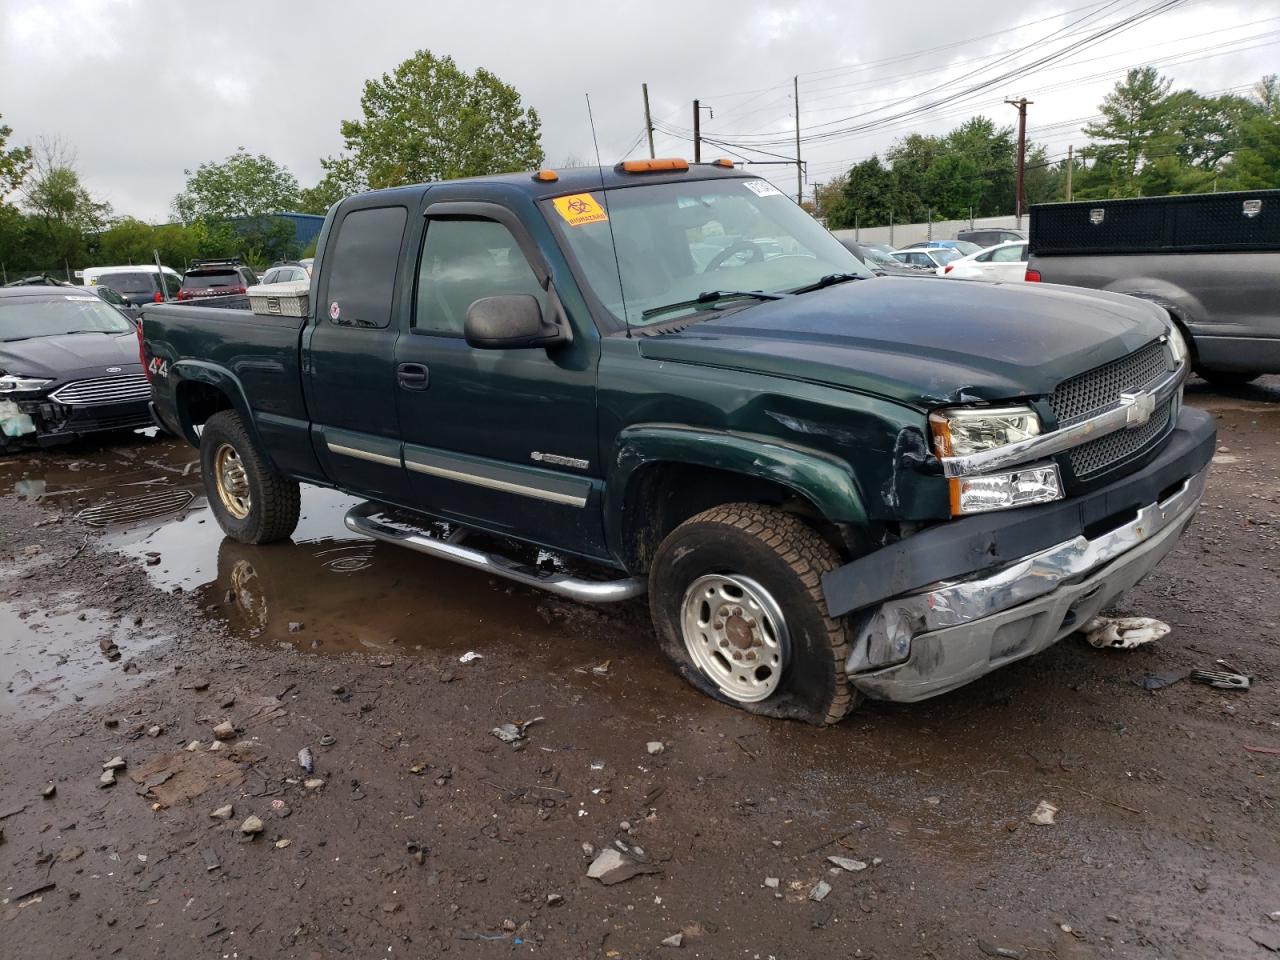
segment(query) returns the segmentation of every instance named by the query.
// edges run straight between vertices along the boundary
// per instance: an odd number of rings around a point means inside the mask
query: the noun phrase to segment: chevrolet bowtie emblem
[[[1131,429],[1144,425],[1150,420],[1155,408],[1155,396],[1150,393],[1122,393],[1120,399],[1122,408],[1126,409],[1126,428]]]

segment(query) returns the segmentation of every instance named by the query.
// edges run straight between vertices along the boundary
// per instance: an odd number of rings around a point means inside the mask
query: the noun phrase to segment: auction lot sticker
[[[594,199],[590,194],[583,194],[554,198],[553,203],[557,211],[569,226],[577,227],[588,224],[607,221],[608,217],[605,211]]]
[[[777,195],[783,195],[781,191],[766,180],[749,180],[743,181],[743,185],[754,193],[759,197],[765,197]]]

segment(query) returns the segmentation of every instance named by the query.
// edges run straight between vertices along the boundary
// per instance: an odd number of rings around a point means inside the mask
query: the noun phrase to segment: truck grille
[[[1154,341],[1134,353],[1064,381],[1056,388],[1049,401],[1061,427],[1081,421],[1114,405],[1123,393],[1142,388],[1158,378],[1167,370],[1167,349],[1163,341]],[[1147,423],[1133,429],[1123,429],[1087,442],[1068,452],[1073,475],[1082,479],[1103,471],[1141,452],[1165,433],[1169,427],[1173,401],[1169,401],[1154,411]]]
[[[150,385],[143,374],[130,374],[114,377],[75,381],[59,388],[50,395],[51,399],[70,406],[122,403],[150,399],[151,393]]]
[[[1151,382],[1167,369],[1167,357],[1165,345],[1160,341],[1154,341],[1146,346],[1127,356],[1066,380],[1059,384],[1050,399],[1050,404],[1058,420],[1059,427],[1070,425],[1116,403],[1122,393],[1132,391]]]

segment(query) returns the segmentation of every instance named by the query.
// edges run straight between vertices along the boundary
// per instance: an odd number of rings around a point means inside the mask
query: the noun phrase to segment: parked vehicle
[[[957,259],[937,269],[938,275],[957,279],[1011,282],[1023,282],[1026,273],[1027,241],[1009,241],[968,256]]]
[[[264,284],[295,281],[308,281],[310,277],[310,272],[305,265],[300,262],[291,261],[274,264],[264,274],[260,282]]]
[[[933,247],[914,247],[893,252],[892,257],[902,263],[924,268],[932,272],[959,258],[961,254],[957,251],[949,248]]]
[[[309,276],[313,273],[314,267],[314,258],[310,257],[304,257],[298,261],[306,270]]]
[[[981,252],[982,247],[974,243],[964,240],[932,240],[917,245],[930,248],[947,248],[955,250],[961,256],[967,256]]]
[[[976,244],[983,249],[1002,243],[1018,240],[1027,240],[1026,234],[1020,230],[1005,228],[978,228],[976,229],[958,231],[955,239]]]
[[[157,420],[197,444],[212,511],[227,535],[246,544],[284,540],[296,528],[300,482],[336,487],[367,500],[345,518],[354,531],[586,602],[618,601],[647,593],[661,647],[693,685],[719,699],[762,714],[834,723],[864,696],[911,702],[952,689],[1067,636],[1144,576],[1172,547],[1196,510],[1216,440],[1212,416],[1181,406],[1187,349],[1162,307],[1131,298],[1032,285],[945,284],[933,278],[874,277],[829,233],[768,182],[718,165],[645,160],[598,168],[505,175],[363,193],[331,207],[320,237],[313,285],[297,290],[299,318],[171,304],[144,307],[141,336]],[[690,248],[721,232],[736,238],[699,269]],[[786,252],[769,258],[760,238]]]
[[[259,281],[257,275],[237,258],[193,260],[191,268],[184,274],[181,287],[177,295],[177,300],[188,300],[244,294],[248,287],[257,285]]]
[[[1190,341],[1196,373],[1212,382],[1228,386],[1244,384],[1263,374],[1280,372],[1280,190],[1255,191],[1037,205],[1034,209],[1026,279],[1123,293],[1157,303],[1168,311]]]
[[[898,248],[886,243],[856,241],[862,246],[879,251],[885,254],[890,255]]]
[[[866,266],[878,275],[927,276],[930,272],[926,268],[901,262],[883,251],[842,238],[837,238],[842,245],[856,256]]]
[[[174,270],[165,266],[159,270],[154,265],[112,266],[84,268],[83,279],[85,287],[108,286],[133,306],[175,298],[181,285],[181,276]]]
[[[0,454],[33,443],[45,446],[72,440],[89,434],[149,426],[152,422],[148,411],[150,390],[141,368],[135,323],[92,291],[61,285],[0,288]]]

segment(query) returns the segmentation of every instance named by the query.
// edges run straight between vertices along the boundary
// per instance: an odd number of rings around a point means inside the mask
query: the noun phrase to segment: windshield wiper
[[[813,283],[796,288],[790,291],[793,294],[801,294],[826,288],[841,283],[857,280],[864,279],[864,275],[851,273],[834,273],[822,277]]]
[[[641,316],[643,320],[677,310],[717,303],[721,301],[747,299],[772,300],[782,299],[787,295],[779,293],[769,293],[761,291],[733,291],[716,290],[701,293],[693,299],[664,305],[644,310]]]

